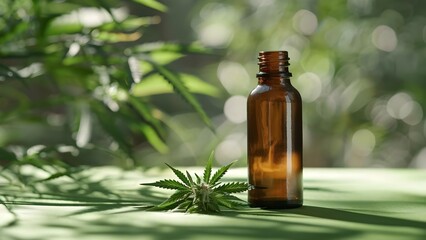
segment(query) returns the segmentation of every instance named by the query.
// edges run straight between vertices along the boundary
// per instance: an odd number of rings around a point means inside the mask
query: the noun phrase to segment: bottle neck
[[[261,85],[267,85],[271,86],[282,85],[291,85],[290,78],[288,77],[283,77],[277,74],[278,75],[268,74],[270,75],[258,76],[258,84]]]

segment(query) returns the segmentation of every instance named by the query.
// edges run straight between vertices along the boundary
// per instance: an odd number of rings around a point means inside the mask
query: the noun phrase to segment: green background
[[[94,0],[88,1],[22,0],[16,1],[7,0],[0,2],[0,141],[2,166],[9,160],[30,158],[54,159],[75,165],[157,166],[162,162],[172,162],[178,165],[200,165],[214,148],[218,164],[225,164],[240,158],[240,166],[244,166],[246,155],[246,127],[245,98],[256,85],[257,53],[262,50],[288,50],[291,58],[292,81],[304,99],[304,139],[305,167],[424,167],[426,155],[425,86],[426,36],[425,1],[273,1],[212,1]]]

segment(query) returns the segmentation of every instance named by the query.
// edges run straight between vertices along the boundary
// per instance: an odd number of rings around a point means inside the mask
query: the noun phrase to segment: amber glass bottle
[[[288,69],[289,63],[288,51],[272,51],[270,52],[259,52],[259,61],[258,85],[249,95],[247,104],[248,144],[249,183],[252,187],[248,194],[248,202],[251,207],[272,208],[292,208],[302,206],[303,199],[302,182],[302,106],[301,97],[297,90],[290,83],[291,74]]]

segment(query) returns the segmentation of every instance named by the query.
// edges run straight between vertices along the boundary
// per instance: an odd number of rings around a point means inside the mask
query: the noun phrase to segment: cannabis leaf
[[[214,152],[212,152],[206,164],[202,178],[196,174],[194,174],[194,178],[187,170],[185,173],[167,164],[166,164],[175,174],[179,178],[180,182],[176,180],[166,179],[151,183],[143,183],[143,185],[176,190],[169,198],[160,204],[151,208],[151,210],[184,210],[185,212],[192,213],[196,212],[203,213],[220,212],[220,206],[233,209],[246,205],[245,202],[232,194],[233,193],[239,193],[248,190],[249,184],[245,182],[233,182],[223,183],[219,182],[228,170],[235,162],[235,161],[218,169],[212,176],[212,168]]]

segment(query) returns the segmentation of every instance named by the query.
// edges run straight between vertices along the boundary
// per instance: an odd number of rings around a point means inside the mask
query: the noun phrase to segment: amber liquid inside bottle
[[[290,83],[291,74],[288,70],[289,63],[288,53],[284,50],[274,52],[259,52],[259,62],[258,85],[250,94],[247,101],[248,141],[248,153],[249,183],[252,187],[248,194],[248,202],[251,207],[272,208],[292,208],[302,206],[303,201],[302,172],[302,144],[302,106],[301,97],[297,90]]]

